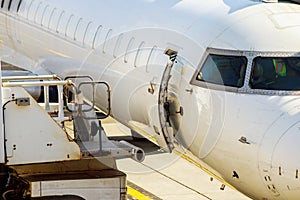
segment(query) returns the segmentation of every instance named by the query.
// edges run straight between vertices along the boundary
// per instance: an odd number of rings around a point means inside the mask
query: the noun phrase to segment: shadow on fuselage
[[[246,5],[245,1],[241,1],[229,0],[223,0],[224,4],[226,4],[229,8],[228,14],[230,14],[243,9],[247,8],[251,6],[257,5],[260,2],[253,2],[255,1],[251,2],[250,0]]]

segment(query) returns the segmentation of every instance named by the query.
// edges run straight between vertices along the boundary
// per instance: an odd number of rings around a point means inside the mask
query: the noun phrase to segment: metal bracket
[[[30,104],[30,98],[26,97],[22,98],[17,98],[16,101],[17,106],[29,106]]]

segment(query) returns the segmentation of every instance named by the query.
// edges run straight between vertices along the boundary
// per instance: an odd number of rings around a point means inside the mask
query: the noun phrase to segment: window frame
[[[236,50],[220,49],[208,47],[202,56],[197,67],[196,66],[195,71],[190,82],[191,85],[199,87],[208,89],[225,91],[230,92],[245,94],[273,95],[277,96],[294,95],[300,96],[300,90],[275,90],[259,89],[255,89],[250,87],[250,83],[252,70],[252,66],[253,60],[257,57],[300,57],[300,52],[292,51],[281,52],[277,51],[248,51]],[[239,88],[211,83],[206,82],[197,80],[198,73],[200,72],[209,54],[225,55],[232,56],[245,56],[247,59],[247,63],[243,87]]]
[[[197,67],[190,84],[198,86],[215,90],[223,90],[233,92],[237,92],[247,84],[246,74],[248,69],[249,61],[248,57],[242,51],[226,50],[208,48],[205,52],[200,62]],[[212,55],[227,56],[231,56],[244,57],[246,60],[246,68],[244,74],[244,78],[243,83],[241,87],[235,86],[231,86],[217,83],[209,82],[202,80],[197,79],[199,73],[200,73],[204,66],[209,56],[211,56]]]
[[[283,77],[278,74],[275,72],[275,68],[272,63],[274,59],[278,59],[282,60],[285,64],[286,69],[292,70],[298,74],[300,79],[300,70],[296,70],[288,64],[287,60],[295,58],[300,59],[300,57],[298,56],[258,56],[254,58],[253,57],[251,68],[251,74],[249,82],[249,86],[250,88],[255,90],[259,89],[262,90],[281,91],[300,91],[300,86],[298,90],[294,89],[288,88],[288,84],[284,89],[280,89],[281,84],[283,84],[283,86],[289,82],[294,82],[290,80],[293,79],[293,76],[287,74]],[[267,62],[271,64],[273,66],[271,66],[274,70],[274,83],[269,85],[272,87],[269,87],[263,88],[263,86],[259,86],[259,84],[257,84],[258,86],[253,85],[253,81],[254,71],[257,64],[257,63],[261,64],[260,62],[265,63],[263,62]],[[262,70],[265,71],[267,66],[263,65],[265,66],[262,66]],[[268,83],[261,82],[264,83],[262,84],[268,85]],[[261,76],[262,78],[264,73],[262,73]],[[274,88],[277,86],[279,88]],[[265,82],[268,80],[267,78]],[[275,84],[275,86],[271,85]]]

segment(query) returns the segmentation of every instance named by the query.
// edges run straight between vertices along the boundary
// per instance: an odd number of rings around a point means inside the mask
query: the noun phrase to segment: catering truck
[[[143,161],[145,155],[143,150],[124,141],[113,141],[108,138],[100,121],[110,114],[104,113],[95,108],[93,94],[96,87],[106,87],[107,94],[103,94],[103,98],[107,100],[108,112],[110,111],[110,89],[108,84],[104,82],[95,82],[88,77],[68,77],[63,80],[54,75],[48,76],[38,76],[27,74],[19,74],[11,71],[8,76],[1,77],[0,102],[1,100],[0,122],[0,199],[7,200],[32,199],[36,200],[56,199],[119,200],[126,200],[126,174],[118,170],[116,164],[116,159],[130,157],[140,162]],[[81,90],[91,90],[89,97],[82,95]],[[81,80],[76,84],[74,79]]]

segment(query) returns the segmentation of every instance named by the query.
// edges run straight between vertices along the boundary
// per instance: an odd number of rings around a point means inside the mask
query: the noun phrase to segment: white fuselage
[[[174,67],[168,88],[173,110],[172,124],[178,141],[195,155],[221,174],[222,178],[250,197],[261,200],[280,199],[297,199],[300,195],[298,172],[300,168],[300,144],[299,124],[300,118],[300,97],[293,91],[254,90],[249,86],[253,59],[258,56],[295,56],[300,50],[300,5],[284,3],[265,4],[246,0],[212,0],[208,1],[192,0],[163,1],[135,0],[128,1],[120,0],[92,0],[88,1],[78,0],[13,0],[9,7],[9,0],[4,0],[0,13],[0,44],[36,63],[29,71],[55,73],[62,77],[70,75],[90,75],[94,79],[108,82],[112,91],[112,116],[132,129],[142,131],[155,136],[155,127],[159,117],[157,112],[159,87],[162,75],[168,59],[163,50],[170,48],[178,51],[177,62]],[[213,84],[208,83],[204,86],[199,85],[195,78],[208,53],[219,54],[242,55],[248,59],[243,86],[235,88],[220,85],[216,88]],[[101,96],[103,89],[97,88],[96,104],[102,109],[106,109],[106,99]],[[18,64],[19,57],[14,59],[11,52],[0,52],[0,58]],[[175,114],[182,107],[183,115]],[[154,89],[153,93],[148,89]]]

